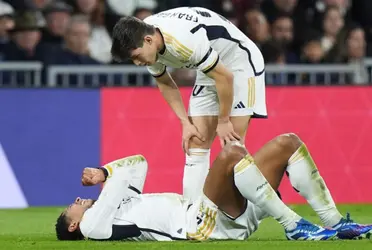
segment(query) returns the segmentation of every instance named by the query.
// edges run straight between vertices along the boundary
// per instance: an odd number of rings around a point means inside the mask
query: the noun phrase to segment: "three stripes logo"
[[[241,101],[233,108],[235,109],[239,109],[246,108],[243,102]]]

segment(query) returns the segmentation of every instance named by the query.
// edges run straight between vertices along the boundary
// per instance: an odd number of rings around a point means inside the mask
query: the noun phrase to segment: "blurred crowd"
[[[278,64],[308,64],[335,63],[362,64],[364,58],[371,56],[372,52],[372,16],[369,12],[372,8],[372,0],[63,0],[0,0],[0,61],[41,61],[45,66],[52,65],[87,65],[114,64],[110,54],[112,29],[119,17],[131,15],[143,19],[152,14],[164,10],[180,6],[197,6],[209,8],[223,15],[236,25],[251,39],[260,47],[267,63]],[[193,73],[180,70],[173,76],[186,82],[194,77]],[[366,79],[367,72],[362,71],[357,75],[362,79],[353,79],[361,82]]]

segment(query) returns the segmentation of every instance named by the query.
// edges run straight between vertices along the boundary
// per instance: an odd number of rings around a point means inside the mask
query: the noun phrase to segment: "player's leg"
[[[265,210],[270,210],[269,214],[280,221],[286,227],[291,228],[296,226],[295,222],[301,218],[288,208],[280,199],[275,192],[279,186],[285,170],[286,163],[291,155],[290,148],[281,147],[279,139],[268,142],[263,147],[265,154],[258,155],[257,160],[262,166],[266,177],[254,163],[253,159],[244,147],[230,144],[226,146],[214,162],[212,167],[206,179],[204,187],[204,194],[210,199],[217,204],[219,208],[233,217],[240,215],[245,207],[245,198]],[[274,172],[265,170],[270,168],[279,170]],[[284,216],[287,211],[289,216]]]
[[[215,161],[207,177],[204,188],[204,194],[223,211],[233,217],[239,216],[244,211],[246,199],[254,204],[269,215],[275,218],[285,229],[287,233],[287,237],[293,239],[300,239],[302,232],[306,232],[306,239],[328,239],[334,237],[336,233],[335,231],[322,229],[305,221],[298,215],[284,204],[278,196],[275,191],[279,186],[288,161],[290,157],[296,150],[296,145],[292,145],[291,138],[280,136],[264,145],[259,154],[255,155],[255,160],[249,155],[243,146],[227,145],[219,155]],[[255,161],[260,163],[262,171],[256,166]],[[276,171],[268,171],[274,169]],[[266,177],[262,174],[265,173]]]
[[[219,108],[217,92],[215,86],[202,86],[196,85],[193,90],[190,100],[189,109],[190,120],[206,140],[203,142],[194,137],[190,139],[190,156],[186,155],[186,159],[185,164],[183,180],[183,194],[192,200],[198,197],[202,190],[203,185],[210,166],[210,148],[213,141],[215,139],[218,120]],[[256,94],[254,77],[249,79],[248,75],[254,75],[253,71],[247,72],[243,70],[234,72],[234,97],[230,120],[233,124],[234,130],[241,138],[241,142],[244,144],[246,134],[250,119],[254,112],[255,100],[258,99],[264,103],[264,112],[266,112],[265,95],[263,91],[259,92],[262,94]],[[246,57],[244,52],[241,57]]]
[[[337,209],[329,190],[326,185],[315,164],[305,144],[298,139],[301,143],[288,161],[287,174],[293,187],[300,195],[304,197],[318,215],[325,226],[333,226],[341,220],[342,216]]]
[[[204,182],[209,170],[210,164],[210,147],[216,135],[218,108],[216,105],[216,90],[211,86],[202,86],[196,85],[193,90],[190,100],[189,111],[189,117],[191,122],[195,125],[199,132],[204,137],[205,141],[200,141],[197,137],[192,137],[189,144],[190,150],[190,155],[185,155],[185,163],[183,179],[183,195],[187,198],[189,198],[191,202],[196,200],[202,192]]]
[[[242,52],[238,56],[235,63],[240,66],[240,70],[234,71],[234,100],[231,112],[231,121],[234,127],[235,132],[239,134],[242,139],[241,141],[244,146],[247,131],[251,118],[266,118],[267,116],[265,85],[265,74],[263,70],[264,68],[264,60],[258,48],[251,52],[255,61],[255,67],[251,64],[251,60],[249,60],[249,55],[243,50],[239,51]],[[257,70],[262,70],[259,72],[255,71]]]
[[[335,229],[339,232],[339,237],[345,239],[352,239],[357,238],[370,237],[372,233],[372,225],[363,225],[353,222],[349,217],[345,218],[341,215],[337,208],[329,190],[316,165],[311,156],[309,151],[304,143],[297,137],[298,145],[297,150],[290,156],[286,170],[292,186],[300,195],[304,197],[318,215],[325,226],[331,227]],[[288,136],[294,137],[293,134]]]

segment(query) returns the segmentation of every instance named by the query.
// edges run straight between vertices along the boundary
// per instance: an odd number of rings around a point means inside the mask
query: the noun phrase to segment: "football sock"
[[[297,227],[297,222],[302,218],[282,202],[282,201],[255,164],[253,158],[248,155],[234,166],[234,178],[235,184],[239,191],[246,199],[254,204],[274,218],[287,230],[292,230]]]
[[[319,172],[317,167],[312,158],[305,144],[302,144],[294,154],[290,158],[288,163],[287,172],[292,186],[301,196],[305,198],[310,205],[318,215],[325,226],[334,226],[341,220],[342,216],[337,209],[329,190]]]
[[[190,150],[190,155],[186,155],[186,160],[184,169],[183,182],[183,193],[184,197],[189,199],[191,204],[194,201],[202,194],[205,180],[208,174],[209,169],[210,165],[210,149],[200,149],[194,148]]]

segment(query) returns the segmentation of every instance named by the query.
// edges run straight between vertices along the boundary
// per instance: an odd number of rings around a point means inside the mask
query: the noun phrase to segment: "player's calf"
[[[338,237],[341,239],[352,239],[367,238],[371,236],[372,232],[372,225],[365,225],[357,223],[350,219],[349,214],[345,219],[340,213],[337,208],[330,192],[315,163],[312,158],[308,149],[304,143],[300,140],[300,144],[296,146],[297,148],[290,157],[288,161],[287,174],[293,187],[300,195],[304,197],[318,215],[325,226],[331,227],[338,232]]]

